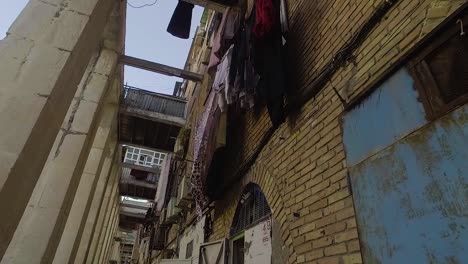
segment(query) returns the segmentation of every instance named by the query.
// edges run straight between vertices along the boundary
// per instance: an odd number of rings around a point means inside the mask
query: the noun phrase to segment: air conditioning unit
[[[181,181],[178,187],[177,203],[177,207],[182,208],[180,209],[185,209],[189,208],[193,200],[191,193],[190,179],[186,176],[184,176]]]
[[[167,209],[166,219],[166,223],[171,223],[171,224],[175,223],[179,220],[180,216],[180,212],[181,212],[180,208],[176,207],[176,203],[177,199],[176,197],[171,197],[168,204]]]

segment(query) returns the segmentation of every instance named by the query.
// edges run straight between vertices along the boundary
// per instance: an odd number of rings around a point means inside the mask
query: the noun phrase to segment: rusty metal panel
[[[390,78],[360,105],[352,111],[346,114],[343,119],[343,137],[349,165],[352,166],[389,145],[396,140],[410,133],[416,129],[422,126],[427,122],[425,116],[424,107],[418,100],[418,94],[414,88],[414,82],[410,75],[406,69],[402,69]]]
[[[407,109],[420,109],[416,96],[401,98],[406,105],[398,104],[402,107],[391,108],[392,112],[380,111],[380,120],[373,118],[371,127],[376,128],[380,126],[391,130],[386,136],[376,135],[376,131],[367,131],[370,126],[357,118],[377,109],[375,98],[365,102],[357,109],[361,114],[351,112],[343,117],[348,124],[344,129],[356,129],[352,133],[344,131],[345,137],[347,160],[354,162],[349,169],[364,262],[369,263],[466,263],[468,256],[468,106],[466,105],[431,123],[421,127],[421,119],[414,119],[419,123],[408,127]],[[391,94],[381,90],[379,100],[384,103],[394,99],[388,98]],[[351,147],[356,147],[357,142],[367,145],[358,151],[352,151]],[[388,122],[397,124],[400,120],[404,125],[398,125],[398,129],[389,128]],[[383,85],[383,90],[395,88]],[[355,120],[359,126],[349,126]],[[368,138],[377,136],[379,140]],[[409,95],[407,90],[402,95]],[[402,75],[401,71],[395,75]]]

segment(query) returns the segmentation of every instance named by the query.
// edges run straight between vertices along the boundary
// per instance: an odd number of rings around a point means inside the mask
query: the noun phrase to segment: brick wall
[[[357,227],[351,195],[346,177],[347,172],[340,125],[343,106],[331,87],[335,87],[346,100],[352,99],[382,76],[385,71],[417,42],[466,1],[401,0],[389,13],[386,19],[377,26],[355,53],[355,61],[340,69],[320,92],[304,106],[298,114],[291,118],[277,130],[248,173],[228,189],[222,200],[216,203],[213,233],[209,240],[217,240],[227,236],[243,186],[252,181],[260,185],[272,209],[274,218],[280,225],[282,240],[289,249],[289,263],[361,263],[361,258]],[[289,0],[291,30],[290,35],[289,66],[291,79],[290,90],[302,90],[313,81],[317,74],[354,33],[382,0],[342,0]],[[228,130],[228,152],[225,182],[232,180],[237,169],[252,154],[263,135],[271,125],[265,109],[261,107],[255,111],[248,111],[231,115]],[[199,98],[198,107],[204,107]]]

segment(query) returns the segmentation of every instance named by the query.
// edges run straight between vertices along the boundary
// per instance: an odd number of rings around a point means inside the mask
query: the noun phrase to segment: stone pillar
[[[112,245],[112,247],[109,259],[109,264],[111,261],[116,263],[120,263],[121,256],[120,253],[120,243],[119,241],[114,239]]]
[[[106,257],[105,259],[107,262],[110,258],[113,244],[113,242],[118,234],[119,227],[120,221],[120,204],[119,204],[117,212],[116,211],[116,216],[112,230],[112,234],[109,240],[106,253]]]
[[[92,239],[99,228],[99,220],[100,212],[106,211],[109,205],[111,194],[117,190],[120,171],[120,165],[117,158],[121,154],[117,152],[116,158],[113,162],[111,172],[108,180],[104,180],[100,179],[94,193],[89,213],[80,238],[79,243],[75,244],[74,252],[74,263],[84,263],[92,248]]]
[[[65,4],[55,0],[30,0],[24,9],[8,31],[7,37],[0,42],[0,122],[4,128],[0,136],[0,211],[9,213],[0,219],[0,257],[3,257],[17,227],[47,160],[73,97],[93,53],[97,48],[107,20],[116,0],[70,0]]]
[[[118,201],[120,197],[117,192],[114,192],[114,195],[111,201],[111,205],[104,218],[104,223],[97,241],[98,241],[97,246],[94,252],[88,256],[86,263],[92,264],[95,263],[100,263],[98,260],[100,259],[103,252],[105,248],[105,243],[109,237],[110,231],[112,227],[112,221],[114,218],[115,212],[118,211],[120,205]]]
[[[96,132],[97,115],[102,98],[108,86],[108,80],[113,73],[118,59],[117,53],[106,50],[102,50],[91,71],[82,78],[82,88],[78,89],[77,94],[62,125],[46,164],[35,187],[25,211],[3,258],[2,263],[39,263],[53,257],[67,220],[69,210],[75,194],[79,180],[83,172],[93,174],[99,169],[101,150],[96,149],[90,152],[90,146]],[[84,164],[89,154],[91,163]]]
[[[53,263],[59,264],[64,263],[68,263],[72,253],[75,242],[79,234],[81,225],[84,224],[90,208],[92,195],[101,176],[106,178],[110,171],[111,164],[114,159],[114,154],[117,146],[116,137],[116,124],[119,99],[119,87],[113,87],[118,89],[110,90],[106,96],[106,103],[102,106],[101,115],[98,128],[85,167],[85,171],[82,175],[69,215],[66,225],[59,244],[57,250]],[[101,161],[97,167],[97,161]]]
[[[107,263],[109,258],[109,253],[112,245],[112,241],[113,241],[116,234],[116,227],[119,223],[119,219],[120,209],[119,203],[117,203],[116,211],[115,212],[111,222],[111,226],[109,230],[110,231],[108,237],[106,238],[100,260],[98,263]]]

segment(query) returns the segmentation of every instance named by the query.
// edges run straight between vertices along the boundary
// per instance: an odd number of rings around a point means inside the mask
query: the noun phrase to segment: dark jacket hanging
[[[280,17],[279,0],[274,0],[272,1],[274,8],[274,21],[270,32],[265,34],[262,38],[255,38],[255,69],[261,76],[260,82],[257,88],[260,98],[266,102],[271,121],[274,127],[278,126],[285,121],[284,106],[284,97],[286,90],[286,79],[283,56],[284,58],[284,48],[282,44],[282,38],[281,29],[279,21]]]
[[[178,4],[176,7],[168,26],[167,31],[174,36],[184,39],[188,39],[190,34],[192,15],[192,13],[194,6],[193,4],[189,3],[179,0]]]

